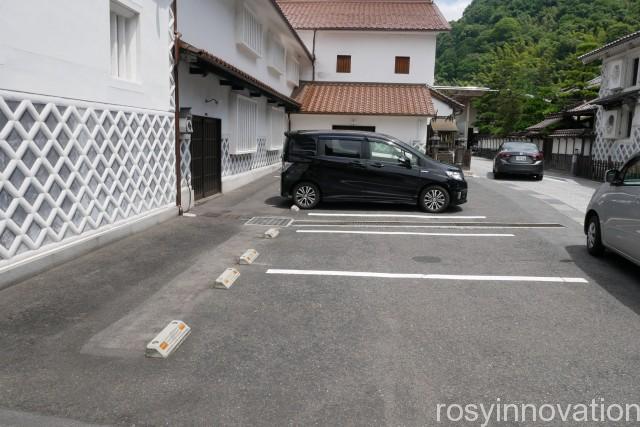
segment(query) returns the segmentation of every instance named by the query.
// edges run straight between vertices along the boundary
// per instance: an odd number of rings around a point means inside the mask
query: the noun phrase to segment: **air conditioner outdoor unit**
[[[623,88],[623,69],[624,63],[622,59],[611,61],[608,67],[608,89],[613,90],[619,89]]]
[[[604,139],[615,139],[617,136],[617,131],[619,123],[620,117],[620,112],[617,110],[613,110],[609,111],[605,111],[604,116]]]

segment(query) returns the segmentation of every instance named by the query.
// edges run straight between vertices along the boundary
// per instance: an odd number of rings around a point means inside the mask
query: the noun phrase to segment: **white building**
[[[89,248],[176,214],[175,153],[172,70],[173,18],[170,0],[67,0],[63,4],[48,0],[2,1],[0,17],[0,285],[69,258],[83,248]]]
[[[375,131],[392,135],[421,148],[425,146],[430,120],[435,117],[449,117],[462,110],[463,106],[433,88],[436,51],[436,38],[439,33],[450,30],[450,26],[432,0],[403,1],[397,0],[378,1],[356,0],[277,0],[279,4],[315,59],[311,73],[294,94],[294,98],[302,104],[300,112],[291,115],[291,129],[350,129]]]
[[[596,139],[593,149],[593,156],[598,160],[611,160],[617,162],[624,162],[634,154],[640,151],[640,31],[628,35],[580,57],[584,64],[598,60],[602,60],[602,81],[600,89],[599,98],[592,103],[599,105],[596,120]]]
[[[464,113],[456,118],[456,125],[459,138],[463,138],[469,147],[477,142],[475,137],[479,132],[478,127],[476,124],[478,112],[472,101],[487,94],[494,91],[486,87],[458,86],[436,86],[435,89],[454,99],[464,105]]]
[[[182,205],[187,208],[190,200],[206,197],[216,193],[229,191],[269,173],[280,164],[285,132],[288,128],[287,112],[299,110],[300,105],[290,97],[300,80],[310,78],[312,57],[275,2],[270,0],[178,0],[177,12],[181,51],[178,82],[178,101],[180,110],[189,109],[193,117],[193,133],[183,138],[183,190]]]

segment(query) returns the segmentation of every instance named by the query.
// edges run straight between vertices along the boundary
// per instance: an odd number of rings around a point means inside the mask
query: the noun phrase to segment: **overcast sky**
[[[457,20],[461,17],[464,10],[471,2],[471,0],[436,0],[436,3],[448,21]]]

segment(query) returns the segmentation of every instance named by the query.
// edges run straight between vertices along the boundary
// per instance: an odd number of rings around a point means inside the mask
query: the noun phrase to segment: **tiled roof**
[[[337,29],[384,30],[411,31],[448,31],[451,27],[436,5],[432,0],[296,0],[276,0],[295,29]]]
[[[301,39],[299,35],[293,27],[291,23],[284,13],[277,0],[270,0],[272,4],[285,23],[297,40],[307,56],[309,60],[313,61],[313,56],[304,43]]]
[[[328,114],[379,115],[414,116],[435,116],[436,112],[434,108],[430,89],[425,84],[352,83],[332,82],[301,82],[301,86],[292,95],[295,100],[301,104],[301,113]]]
[[[548,136],[555,137],[562,137],[585,136],[592,136],[594,132],[590,129],[584,128],[577,129],[562,129],[556,130]]]
[[[636,31],[621,38],[611,42],[597,49],[587,53],[577,58],[584,63],[588,63],[601,57],[603,53],[607,51],[612,48],[619,46],[636,39],[640,39],[640,31]]]
[[[557,114],[553,114],[555,115],[550,115],[542,121],[541,122],[527,128],[528,131],[540,131],[545,129],[550,126],[558,123],[562,121],[562,116]]]
[[[584,114],[591,114],[595,113],[596,110],[597,112],[598,106],[596,105],[591,103],[591,101],[566,110],[566,113],[573,114],[583,113]]]

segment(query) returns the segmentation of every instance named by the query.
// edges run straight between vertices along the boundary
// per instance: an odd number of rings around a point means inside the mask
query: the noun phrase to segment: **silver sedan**
[[[611,250],[640,265],[640,152],[632,158],[619,170],[609,170],[606,175],[606,182],[595,193],[590,201],[585,219],[584,231],[587,236],[587,250],[593,255],[597,256],[602,254],[606,248]]]

